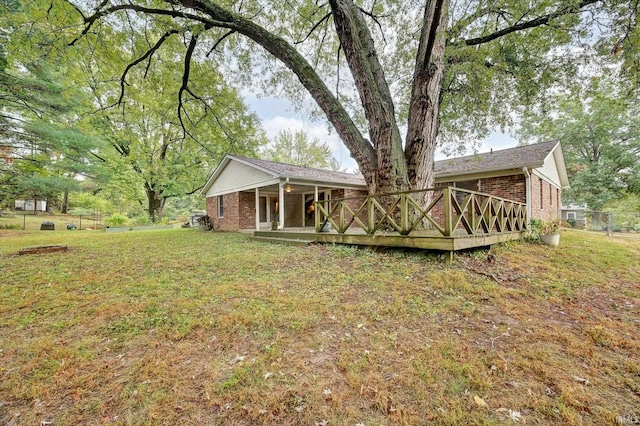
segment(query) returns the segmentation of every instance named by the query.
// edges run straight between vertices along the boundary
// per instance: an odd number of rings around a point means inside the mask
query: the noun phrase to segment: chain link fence
[[[594,231],[601,231],[609,233],[617,232],[620,233],[640,233],[640,212],[623,212],[591,211],[587,211],[585,215],[586,223],[585,228]]]

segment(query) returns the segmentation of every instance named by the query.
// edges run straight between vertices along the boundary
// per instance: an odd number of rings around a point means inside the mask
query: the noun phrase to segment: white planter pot
[[[542,235],[541,234],[540,239],[543,244],[555,247],[559,245],[560,239],[560,234],[548,234],[546,235]]]

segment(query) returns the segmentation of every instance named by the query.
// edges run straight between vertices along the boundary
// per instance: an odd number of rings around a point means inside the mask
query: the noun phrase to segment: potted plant
[[[559,245],[560,239],[560,223],[558,219],[554,219],[549,221],[544,222],[541,228],[540,233],[540,241],[544,244],[555,247]]]

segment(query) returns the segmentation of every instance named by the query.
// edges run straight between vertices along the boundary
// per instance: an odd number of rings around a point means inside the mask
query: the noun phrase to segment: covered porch
[[[250,204],[255,210],[253,229],[257,231],[266,230],[278,230],[307,228],[312,230],[315,226],[315,217],[316,203],[323,203],[335,198],[342,198],[362,193],[361,191],[350,188],[322,185],[306,182],[302,182],[290,179],[286,179],[278,183],[256,188],[250,191],[245,191],[244,199],[252,197]]]

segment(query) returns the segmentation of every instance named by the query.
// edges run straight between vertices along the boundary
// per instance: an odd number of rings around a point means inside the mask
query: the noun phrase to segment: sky
[[[259,97],[248,91],[243,91],[242,95],[249,106],[260,118],[267,137],[272,141],[281,130],[304,130],[309,136],[327,144],[331,150],[335,159],[341,164],[341,168],[351,172],[357,169],[357,164],[350,156],[349,152],[336,133],[330,126],[327,121],[314,121],[300,112],[296,112],[289,100],[266,96]],[[483,141],[477,152],[485,152],[513,147],[517,146],[517,141],[509,135],[495,132]],[[448,158],[441,152],[436,152],[436,160]],[[473,154],[473,150],[469,150],[466,154]]]

